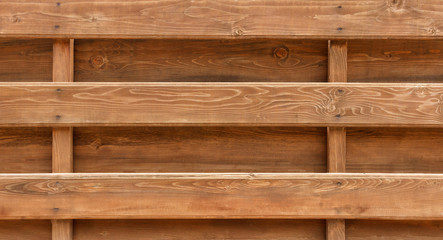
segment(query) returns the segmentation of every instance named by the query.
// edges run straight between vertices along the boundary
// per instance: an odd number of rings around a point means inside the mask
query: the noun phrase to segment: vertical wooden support
[[[346,171],[346,129],[342,127],[328,127],[327,132],[327,156],[328,172],[335,173]],[[328,77],[328,82],[347,82],[347,42],[339,40],[329,40],[328,65],[329,70]],[[327,230],[326,232],[328,240],[345,240],[345,220],[341,219],[327,219]]]
[[[52,164],[52,173],[64,173],[73,172],[73,131],[72,127],[53,128]],[[58,39],[54,41],[53,48],[53,82],[73,82],[73,47],[74,41],[67,39]],[[73,231],[72,220],[52,220],[52,240],[73,240]]]

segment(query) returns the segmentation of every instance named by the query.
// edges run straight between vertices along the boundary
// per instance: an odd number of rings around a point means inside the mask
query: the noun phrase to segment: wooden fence
[[[443,5],[442,1],[398,0],[337,1],[275,0],[219,0],[116,1],[104,0],[80,1],[25,0],[13,2],[0,0],[0,239],[274,239],[443,239]]]

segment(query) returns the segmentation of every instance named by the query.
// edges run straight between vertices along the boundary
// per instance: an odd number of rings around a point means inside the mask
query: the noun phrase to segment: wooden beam
[[[61,127],[53,129],[52,167],[52,171],[55,173],[66,173],[73,172],[73,127]],[[74,44],[73,40],[65,39],[58,39],[54,41],[53,48],[53,82],[73,82],[73,44]],[[73,240],[73,225],[72,220],[67,219],[65,220],[52,220],[52,240]]]
[[[326,38],[365,38],[369,39],[406,38],[434,39],[443,37],[443,17],[440,0],[428,0],[425,5],[421,0],[398,1],[392,0],[366,0],[363,5],[360,1],[350,0],[335,1],[321,0],[317,1],[301,0],[288,1],[284,0],[246,0],[240,1],[228,0],[223,2],[206,0],[196,1],[187,0],[169,1],[114,1],[109,0],[99,1],[66,1],[28,0],[17,2],[4,1],[0,3],[0,18],[5,19],[0,30],[0,37],[52,37],[75,38],[102,38],[195,37],[229,38],[244,37]]]
[[[328,143],[327,146],[328,172],[334,173],[346,171],[346,129],[343,127],[327,127],[327,139]],[[328,82],[347,82],[347,41],[332,40],[328,42]],[[345,240],[345,219],[327,219],[327,230],[326,232],[328,240]]]
[[[443,220],[443,206],[440,201],[443,197],[443,174],[334,174],[328,173],[306,174],[95,174],[91,173],[85,174],[67,173],[65,174],[0,174],[0,200],[2,207],[0,218],[5,219],[66,219],[89,218],[103,219],[154,218],[309,218],[325,219],[332,218],[343,219],[350,218],[367,219],[428,219]]]
[[[303,126],[369,126],[443,127],[442,95],[443,84],[360,84],[336,83],[127,83],[0,83],[0,126],[89,126],[168,125],[280,125]]]

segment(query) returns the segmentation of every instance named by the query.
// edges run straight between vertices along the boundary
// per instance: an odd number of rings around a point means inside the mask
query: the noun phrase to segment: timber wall
[[[150,1],[124,2],[103,0],[86,2],[70,1],[40,1],[0,2],[0,239],[331,239],[443,239],[443,57],[443,6],[440,1],[372,0],[359,4],[355,1]]]

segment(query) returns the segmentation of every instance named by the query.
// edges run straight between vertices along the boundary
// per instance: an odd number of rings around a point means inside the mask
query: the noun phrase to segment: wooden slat
[[[346,128],[342,127],[327,127],[327,147],[328,151],[327,155],[328,167],[328,172],[333,173],[342,172],[346,172]],[[347,41],[334,40],[328,42],[328,82],[347,82]],[[327,227],[327,240],[345,240],[345,220],[341,219],[327,219],[326,223]]]
[[[420,219],[435,220],[443,218],[443,206],[441,202],[443,195],[443,175],[439,174],[430,175],[410,174],[335,174],[329,173],[305,174],[135,174],[65,174],[0,174],[0,199],[2,210],[0,218],[7,219],[38,219],[107,218],[239,218],[327,218]]]
[[[316,1],[300,0],[289,1],[281,0],[251,0],[237,1],[233,0],[215,1],[206,0],[196,1],[187,0],[165,1],[119,1],[103,0],[85,1],[28,0],[18,2],[0,1],[0,18],[4,19],[0,31],[0,37],[21,37],[26,36],[43,37],[88,38],[132,38],[155,37],[215,37],[219,38],[248,37],[286,37],[337,38],[441,38],[443,34],[441,28],[443,24],[442,3],[438,0],[429,0],[424,3],[420,0],[399,1],[389,0],[368,0],[363,2],[352,0],[333,1],[323,0]]]
[[[74,132],[75,139],[74,146],[75,172],[107,172],[111,173],[120,172],[148,172],[152,173],[175,172],[268,172],[326,172],[326,128],[271,127],[98,127],[90,128],[76,128]]]
[[[51,222],[48,220],[0,220],[0,240],[51,240]]]
[[[75,220],[75,227],[74,240],[95,240],[99,239],[114,240],[136,240],[147,239],[174,240],[181,239],[204,240],[226,239],[247,240],[294,240],[298,239],[307,240],[324,240],[325,228],[324,220],[303,220],[281,219],[218,219],[166,220]]]
[[[443,84],[358,84],[336,83],[208,83],[139,83],[135,84],[109,83],[0,83],[0,126],[40,126],[143,125],[181,125],[216,124],[327,126],[399,126],[442,127],[443,119],[442,96]]]
[[[327,42],[322,40],[260,39],[234,39],[221,41],[214,39],[117,39],[82,39],[75,42],[75,82],[130,82],[325,82],[327,78]]]
[[[54,128],[53,131],[52,165],[52,171],[55,173],[68,173],[73,171],[73,127],[64,127],[62,128]],[[53,82],[73,82],[73,47],[74,41],[69,39],[55,39],[53,46]],[[52,240],[72,240],[73,236],[73,225],[72,220],[67,219],[61,220],[52,219]]]

